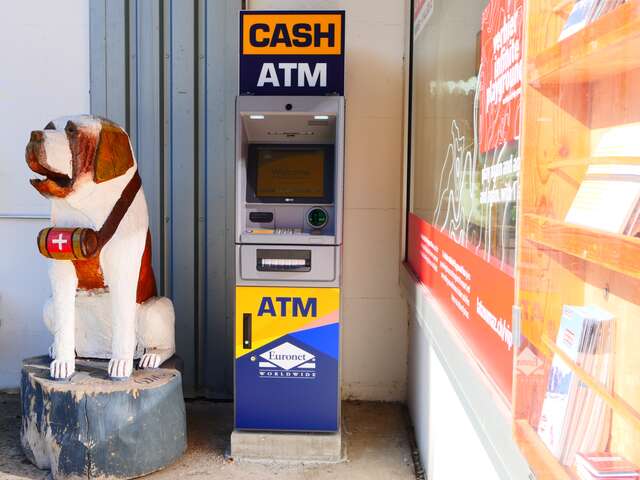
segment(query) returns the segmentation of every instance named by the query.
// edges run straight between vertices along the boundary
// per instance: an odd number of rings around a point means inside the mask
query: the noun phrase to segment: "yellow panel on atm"
[[[236,287],[236,346],[235,351],[236,359],[244,355],[286,335],[291,333],[323,327],[337,323],[339,319],[340,290],[336,288],[310,288],[264,287]],[[250,328],[250,348],[244,343],[243,336],[248,336],[247,327]],[[244,324],[249,321],[247,315],[250,315],[250,327]]]

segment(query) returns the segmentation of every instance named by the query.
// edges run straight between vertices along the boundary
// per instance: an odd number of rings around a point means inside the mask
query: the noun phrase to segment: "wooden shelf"
[[[565,85],[587,83],[640,68],[640,0],[631,0],[586,26],[581,30],[559,42],[536,56],[529,63],[528,82],[535,87],[546,85]]]
[[[531,466],[539,477],[544,479],[567,480],[574,478],[568,469],[561,465],[544,444],[536,432],[526,419],[515,419],[514,433],[516,440]],[[577,365],[547,336],[543,334],[542,342],[549,351],[561,358],[564,362],[580,380],[584,384],[602,398],[612,410],[636,428],[640,428],[640,414],[626,402],[614,393],[610,392],[583,369]]]
[[[558,15],[565,19],[569,17],[572,7],[575,3],[576,0],[561,0],[554,6],[552,10],[554,14]]]
[[[640,279],[640,239],[623,235],[614,234],[564,222],[533,214],[524,214],[523,219],[523,240],[531,242],[587,261],[604,267],[610,270],[625,274],[631,277]]]
[[[549,451],[537,434],[537,433],[526,420],[516,419],[514,427],[514,434],[516,441],[520,447],[528,462],[535,472],[537,478],[560,480],[572,480],[573,477],[568,472]]]
[[[617,157],[591,157],[559,160],[557,160],[544,164],[547,170],[553,171],[571,167],[607,164],[615,164],[636,165],[640,165],[640,158],[633,156],[619,156]]]
[[[571,360],[556,344],[555,342],[545,335],[543,335],[542,340],[546,347],[562,360],[580,380],[584,384],[602,398],[614,412],[624,418],[637,429],[640,429],[640,414],[626,402],[613,392],[609,392],[604,386]]]
[[[554,358],[562,358],[570,367],[574,376],[613,412],[607,448],[640,466],[640,385],[634,377],[640,363],[640,350],[636,346],[640,325],[636,320],[640,317],[640,239],[564,222],[564,212],[570,209],[590,165],[609,164],[640,165],[640,156],[624,143],[636,141],[634,130],[623,127],[639,121],[640,108],[640,0],[628,0],[567,38],[558,40],[577,0],[529,1],[525,12],[524,61],[520,147],[521,162],[518,261],[516,289],[522,312],[520,329],[540,360],[544,360],[544,374],[537,377],[516,374],[514,378],[514,434],[536,477],[541,480],[565,480],[578,478],[575,471],[562,465],[536,433],[546,392],[548,370]],[[618,319],[614,323],[615,345],[612,382],[603,382],[568,358],[553,340],[561,322],[563,305],[593,305],[601,307]],[[618,157],[595,157],[610,131],[612,140],[620,133],[620,149],[605,150],[609,153],[627,152],[636,156]]]

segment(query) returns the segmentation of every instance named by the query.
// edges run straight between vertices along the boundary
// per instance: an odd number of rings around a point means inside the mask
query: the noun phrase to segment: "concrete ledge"
[[[345,460],[342,449],[342,437],[341,432],[333,433],[297,433],[263,432],[242,431],[234,430],[231,435],[231,456],[236,460],[273,461],[304,463],[315,462],[336,463]]]

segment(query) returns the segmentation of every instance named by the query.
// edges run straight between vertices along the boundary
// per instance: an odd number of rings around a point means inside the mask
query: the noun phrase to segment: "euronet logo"
[[[288,342],[286,342],[261,354],[259,363],[258,373],[261,378],[287,378],[310,379],[316,378],[316,360],[314,355]]]

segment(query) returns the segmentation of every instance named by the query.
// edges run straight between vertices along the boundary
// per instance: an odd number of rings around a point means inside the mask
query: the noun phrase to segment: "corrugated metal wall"
[[[130,134],[137,157],[149,208],[154,249],[153,258],[157,281],[163,294],[172,297],[176,311],[176,337],[178,353],[185,361],[184,386],[186,395],[202,394],[215,398],[229,398],[232,393],[232,328],[234,267],[233,234],[234,103],[237,86],[237,15],[242,3],[238,0],[91,0],[91,111],[119,122]]]

